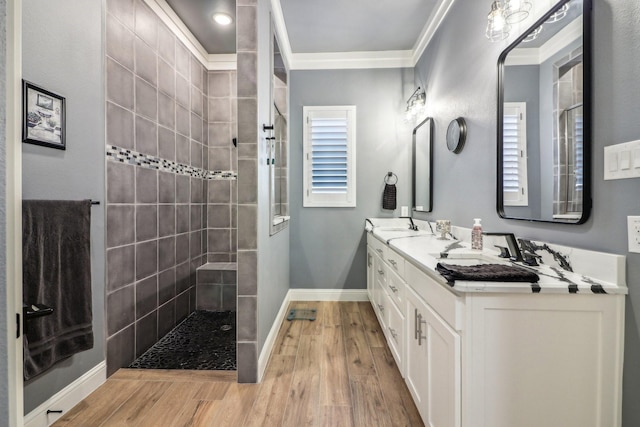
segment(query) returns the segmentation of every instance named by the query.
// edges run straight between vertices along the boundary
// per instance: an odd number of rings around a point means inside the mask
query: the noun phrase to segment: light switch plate
[[[610,180],[636,178],[640,178],[640,140],[617,144],[604,147],[604,180]]]
[[[640,253],[640,216],[627,216],[628,224],[628,242],[629,252]]]

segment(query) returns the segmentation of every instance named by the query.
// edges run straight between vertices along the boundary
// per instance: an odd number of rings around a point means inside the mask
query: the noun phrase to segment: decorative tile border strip
[[[119,147],[112,145],[107,145],[106,150],[107,160],[130,164],[146,168],[175,173],[176,174],[200,178],[207,180],[237,180],[237,171],[214,171],[198,168],[153,156],[140,153],[136,151]]]

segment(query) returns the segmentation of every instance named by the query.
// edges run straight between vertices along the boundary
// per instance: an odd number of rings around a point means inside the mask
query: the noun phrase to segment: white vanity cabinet
[[[441,309],[449,314],[449,321],[455,324],[462,307],[457,297],[413,266],[409,264],[405,266],[407,273],[406,306],[406,323],[407,339],[405,364],[406,382],[425,424],[432,427],[461,427],[461,340],[460,333],[429,305],[424,297],[434,296]],[[419,290],[422,296],[417,293],[415,289]],[[444,290],[444,294],[438,295]]]
[[[438,275],[409,256],[405,257],[368,233],[369,281],[369,294],[391,349],[425,424],[431,427],[619,427],[621,423],[622,373],[624,330],[624,294],[602,294],[582,290],[578,293],[533,293],[528,283],[510,292],[475,292],[455,291],[434,278]]]
[[[406,286],[403,279],[399,273],[403,273],[405,260],[399,255],[375,238],[368,236],[368,256],[372,261],[370,266],[368,263],[368,283],[369,297],[379,321],[392,354],[401,373],[404,377],[405,321],[404,310],[405,290]],[[369,283],[372,288],[369,290]]]

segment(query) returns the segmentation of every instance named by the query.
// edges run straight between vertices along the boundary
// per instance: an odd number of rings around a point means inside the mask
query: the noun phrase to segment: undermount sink
[[[469,265],[492,264],[508,264],[509,262],[496,256],[479,253],[454,253],[441,252],[439,253],[433,253],[429,254],[439,262],[451,264],[468,266]]]

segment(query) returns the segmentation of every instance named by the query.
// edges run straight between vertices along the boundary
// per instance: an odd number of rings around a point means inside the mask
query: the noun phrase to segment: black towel
[[[39,303],[54,308],[53,314],[25,321],[24,349],[24,379],[30,379],[45,371],[58,361],[93,347],[91,287],[90,244],[90,200],[78,201],[23,200],[23,301],[28,305]]]
[[[395,184],[390,184],[386,183],[385,186],[382,199],[382,208],[388,210],[396,210],[396,188]]]
[[[469,266],[465,266],[441,263],[437,263],[436,270],[445,277],[450,285],[454,284],[455,280],[470,281],[512,282],[529,282],[531,283],[538,282],[539,278],[537,274],[516,266],[497,264],[486,264]]]

